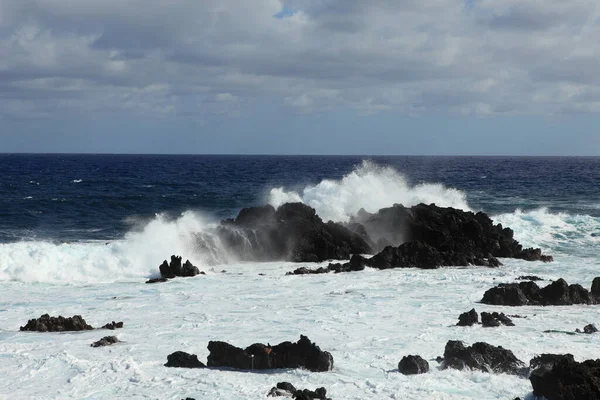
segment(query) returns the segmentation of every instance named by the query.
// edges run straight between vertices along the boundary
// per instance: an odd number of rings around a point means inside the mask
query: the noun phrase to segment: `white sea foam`
[[[76,179],[71,182],[73,183],[81,183],[82,181],[82,179]]]
[[[199,213],[187,212],[173,221],[162,215],[158,215],[139,229],[135,229],[125,235],[123,240],[104,242],[87,242],[57,243],[33,241],[0,244],[0,281],[83,283],[88,282],[104,282],[146,277],[157,274],[159,262],[173,254],[179,254],[201,268],[216,259],[224,260],[227,256],[218,248],[219,244],[216,240],[203,241],[202,233],[212,226]]]
[[[383,167],[369,161],[363,161],[362,164],[346,175],[340,180],[324,180],[314,186],[306,186],[301,193],[293,191],[287,191],[283,188],[274,188],[269,192],[268,203],[276,207],[287,202],[302,202],[316,209],[317,213],[325,220],[345,222],[361,208],[369,212],[375,212],[382,208],[391,206],[395,203],[400,203],[408,207],[421,203],[434,203],[439,206],[470,210],[464,192],[435,183],[426,183],[415,185],[410,185],[405,177],[392,167]]]
[[[540,208],[529,211],[523,211],[518,209],[514,212],[493,216],[494,221],[512,229],[515,233],[516,239],[524,245],[536,247],[566,254],[589,255],[596,257],[600,251],[600,218],[584,215],[572,215],[565,213],[550,213],[547,208]]]

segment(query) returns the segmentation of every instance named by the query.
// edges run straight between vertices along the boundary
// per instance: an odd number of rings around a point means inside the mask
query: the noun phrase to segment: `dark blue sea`
[[[298,193],[325,180],[338,181],[360,168],[365,159],[379,167],[393,167],[406,182],[406,191],[421,184],[437,184],[463,192],[470,208],[492,214],[511,213],[518,209],[526,211],[544,208],[549,212],[600,217],[600,158],[526,157],[415,157],[401,156],[379,157],[349,156],[282,156],[132,155],[2,154],[0,158],[0,243],[28,240],[77,241],[118,239],[131,229],[132,221],[149,220],[159,213],[175,218],[185,211],[198,211],[216,219],[234,216],[240,208],[263,204],[268,201],[271,189],[280,187]],[[367,182],[363,182],[367,191],[372,189]],[[330,201],[337,201],[334,194]],[[352,188],[358,193],[361,188]]]

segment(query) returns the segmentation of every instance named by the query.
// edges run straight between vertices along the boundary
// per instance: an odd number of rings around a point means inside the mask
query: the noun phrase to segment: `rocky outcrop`
[[[552,257],[543,255],[540,249],[525,249],[513,238],[514,232],[509,228],[505,228],[500,224],[496,224],[483,212],[474,213],[450,208],[437,207],[434,203],[430,205],[420,204],[409,208],[399,205],[379,210],[376,214],[370,214],[362,210],[352,219],[352,223],[362,225],[373,242],[381,244],[376,250],[381,251],[389,245],[397,246],[414,240],[437,250],[447,265],[476,265],[483,260],[500,257],[524,259],[530,261],[552,261]],[[437,254],[430,251],[430,256],[436,258]],[[496,260],[491,260],[494,265]]]
[[[479,318],[478,314],[475,309],[471,309],[470,311],[463,313],[459,316],[459,322],[455,325],[460,326],[471,326],[479,323]]]
[[[123,328],[124,324],[123,322],[117,322],[113,321],[110,323],[108,323],[101,327],[101,329],[106,329],[113,330]]]
[[[589,324],[585,326],[582,332],[580,329],[576,329],[576,333],[592,334],[598,332],[598,330],[595,325],[591,324]]]
[[[205,368],[204,364],[198,360],[197,356],[193,354],[189,354],[181,351],[177,351],[167,356],[167,363],[163,365],[166,367],[183,368]]]
[[[520,276],[515,279],[515,280],[530,281],[540,281],[544,280],[544,279],[534,275],[526,275],[524,276]]]
[[[243,349],[224,342],[212,341],[208,344],[209,355],[207,365],[211,367],[225,367],[246,370],[257,370],[287,368],[305,368],[314,372],[330,371],[333,367],[333,356],[328,352],[322,350],[305,336],[301,335],[299,341],[295,343],[289,342],[283,342],[274,346],[257,343]]]
[[[71,317],[65,317],[61,316],[55,317],[50,317],[47,313],[36,319],[32,319],[24,326],[20,327],[20,331],[54,332],[77,331],[90,330],[94,329],[92,326],[88,325],[84,319],[79,315]]]
[[[600,360],[588,360],[581,363],[575,361],[571,355],[557,356],[551,367],[547,365],[534,370],[530,377],[534,396],[543,396],[548,400],[576,400],[580,399],[593,400],[600,400]]]
[[[398,365],[398,369],[402,374],[407,375],[411,375],[427,373],[429,370],[429,366],[428,362],[418,355],[410,355],[402,358]]]
[[[448,341],[445,347],[443,364],[444,368],[463,369],[468,368],[485,372],[490,372],[514,374],[518,374],[524,366],[523,362],[516,358],[513,353],[509,350],[482,342],[476,343],[469,347],[465,347],[463,343],[459,341]]]
[[[119,342],[121,341],[116,337],[114,336],[107,336],[89,345],[92,347],[100,347],[109,346]]]
[[[600,278],[595,278],[592,287],[592,292],[577,284],[569,285],[564,279],[560,279],[540,289],[536,283],[530,281],[517,283],[501,284],[485,292],[481,302],[487,304],[512,306],[539,305],[546,306],[553,305],[598,304],[600,301]]]
[[[171,279],[177,277],[192,277],[201,274],[205,274],[202,272],[188,260],[182,265],[182,257],[173,255],[171,257],[171,261],[169,264],[165,259],[159,267],[161,278],[167,279]],[[154,282],[146,282],[149,283],[156,283]]]
[[[281,382],[271,389],[267,395],[267,397],[291,397],[298,400],[331,400],[327,396],[327,392],[325,388],[318,388],[313,391],[307,389],[301,390],[297,390],[291,383],[287,382]]]
[[[370,254],[372,250],[368,243],[361,236],[334,222],[323,222],[314,209],[302,203],[286,203],[276,210],[271,206],[247,208],[241,210],[236,219],[223,220],[216,232],[224,246],[240,260],[255,261],[287,260],[297,262],[319,262],[332,259],[340,260],[349,259],[352,254]]]
[[[495,312],[491,313],[486,312],[482,312],[481,315],[482,327],[498,327],[502,325],[509,326],[514,326],[512,320],[503,313],[499,313]]]

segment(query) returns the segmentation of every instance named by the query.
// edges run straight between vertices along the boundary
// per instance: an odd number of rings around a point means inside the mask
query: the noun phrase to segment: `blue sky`
[[[458,0],[407,1],[307,0],[240,2],[236,0],[175,0],[171,2],[156,0],[92,0],[75,3],[69,0],[8,1],[0,2],[0,152],[216,153],[299,154],[600,155],[600,10],[594,0],[485,0],[465,2]]]

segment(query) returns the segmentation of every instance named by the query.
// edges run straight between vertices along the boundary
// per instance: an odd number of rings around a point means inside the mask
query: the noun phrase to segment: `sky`
[[[590,155],[600,155],[600,3],[596,0],[103,0],[0,0],[0,152],[252,154]]]

